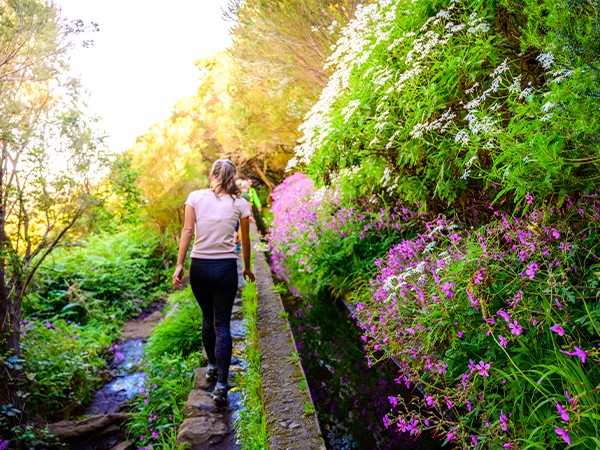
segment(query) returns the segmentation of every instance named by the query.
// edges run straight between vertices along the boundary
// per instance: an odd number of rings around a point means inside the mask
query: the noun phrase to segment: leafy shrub
[[[28,382],[28,407],[33,411],[44,416],[49,420],[68,417],[72,414],[77,413],[84,407],[101,383],[99,371],[106,366],[103,357],[112,343],[114,330],[108,329],[103,325],[91,323],[83,327],[59,318],[53,321],[28,320],[24,321],[21,328],[21,348],[24,360],[24,368]]]
[[[336,188],[324,188],[315,192],[312,181],[302,174],[298,173],[289,177],[274,190],[272,210],[274,217],[268,237],[274,273],[280,278],[291,283],[299,292],[314,293],[327,289],[340,293],[353,289],[360,278],[364,278],[375,269],[373,258],[383,255],[392,243],[400,239],[401,234],[413,220],[414,214],[407,209],[385,206],[378,198],[370,202],[358,200],[347,202]]]
[[[193,375],[200,362],[196,353],[185,357],[176,353],[166,353],[147,360],[147,366],[144,387],[140,389],[139,394],[133,402],[131,421],[127,422],[128,438],[140,449],[174,449],[175,445],[178,429],[185,418],[184,411],[185,402],[193,386]]]
[[[147,297],[152,290],[163,284],[165,277],[162,262],[157,253],[159,242],[155,233],[140,227],[127,227],[120,233],[113,235],[101,234],[90,237],[83,247],[56,250],[40,269],[35,285],[24,306],[26,314],[45,315],[49,317],[56,315],[77,321],[84,322],[95,316],[112,316],[110,320],[127,318],[140,312],[147,301]]]
[[[499,185],[502,194],[509,193],[521,204],[528,192],[539,198],[590,191],[589,180],[597,178],[600,165],[598,146],[600,138],[598,40],[600,33],[597,3],[571,0],[537,0],[488,2],[481,0],[395,1],[381,0],[357,9],[356,18],[345,28],[327,64],[335,70],[320,98],[301,127],[303,136],[290,165],[300,164],[319,181],[329,183],[332,176],[345,170],[354,173],[339,187],[343,192],[352,189],[368,193],[386,191],[400,201],[440,212],[449,204],[457,208],[486,186]]]
[[[386,258],[377,262],[380,267],[370,295],[364,295],[356,305],[355,315],[369,340],[372,359],[382,352],[399,362],[402,378],[408,387],[417,388],[426,394],[424,398],[411,400],[412,407],[419,403],[420,411],[411,415],[391,413],[385,422],[411,434],[427,428],[445,431],[447,439],[461,446],[519,448],[543,448],[546,442],[554,449],[564,441],[583,448],[596,448],[600,439],[597,418],[597,387],[600,383],[599,352],[600,308],[597,295],[599,285],[598,224],[600,220],[600,201],[594,196],[549,213],[534,210],[522,219],[511,218],[499,213],[496,221],[471,232],[443,219],[428,223],[426,232],[391,248]],[[393,397],[390,402],[394,411],[406,399]],[[580,215],[593,226],[581,226]]]
[[[151,360],[164,354],[180,354],[185,358],[197,352],[202,353],[202,314],[199,306],[194,298],[190,288],[189,287],[184,290],[173,293],[169,297],[170,310],[166,317],[157,327],[147,342],[146,354]]]

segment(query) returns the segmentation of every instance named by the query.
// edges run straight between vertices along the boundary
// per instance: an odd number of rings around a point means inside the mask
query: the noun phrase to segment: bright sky
[[[74,73],[80,74],[83,84],[90,92],[90,103],[92,111],[102,117],[102,126],[108,135],[111,149],[120,151],[130,147],[140,135],[144,134],[153,124],[169,117],[177,100],[194,93],[199,83],[199,72],[193,64],[196,60],[211,56],[231,44],[227,28],[232,24],[222,19],[222,10],[228,5],[226,0],[59,0],[63,16],[72,19],[97,22],[100,28],[99,32],[91,34],[94,44],[91,48],[78,48],[73,52],[71,62]]]

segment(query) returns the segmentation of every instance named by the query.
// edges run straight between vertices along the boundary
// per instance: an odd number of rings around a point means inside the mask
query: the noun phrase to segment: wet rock
[[[185,406],[184,411],[186,417],[197,417],[217,412],[217,408],[212,399],[209,392],[199,389],[195,389],[189,394],[187,402]]]
[[[155,311],[147,317],[141,321],[137,322],[132,321],[125,324],[122,329],[125,339],[139,339],[146,340],[151,334],[153,330],[155,325],[161,321],[164,316],[161,311]]]
[[[206,380],[206,369],[205,367],[201,367],[197,369],[195,376],[196,385],[196,389],[199,389],[207,391],[211,388],[211,384]]]
[[[89,435],[98,436],[114,432],[116,428],[118,431],[118,425],[129,419],[129,414],[121,413],[114,413],[114,414],[91,416],[80,421],[63,421],[48,425],[50,432],[62,440],[73,440],[82,438]]]
[[[127,450],[133,446],[133,443],[130,441],[125,441],[111,448],[110,450]]]
[[[226,437],[229,432],[228,428],[222,416],[218,414],[208,413],[209,414],[198,417],[186,418],[179,428],[179,433],[177,437],[177,445],[190,444],[193,446],[199,444],[206,443],[210,441],[215,442]]]

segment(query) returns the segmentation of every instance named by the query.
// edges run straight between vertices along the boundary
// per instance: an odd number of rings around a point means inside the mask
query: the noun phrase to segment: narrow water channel
[[[290,323],[307,379],[327,448],[334,450],[380,450],[416,449],[431,450],[440,448],[442,442],[424,434],[415,440],[406,433],[399,433],[396,427],[385,428],[383,418],[390,409],[389,396],[411,395],[395,381],[399,376],[397,367],[391,360],[368,367],[357,327],[349,316],[347,309],[330,299],[323,299],[313,304],[302,304],[294,297],[284,296],[283,301],[290,318]]]

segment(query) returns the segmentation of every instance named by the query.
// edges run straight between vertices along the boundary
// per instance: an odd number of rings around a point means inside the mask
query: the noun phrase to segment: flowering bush
[[[411,399],[412,407],[418,404],[419,410],[412,415],[390,413],[385,422],[407,432],[432,428],[460,446],[476,448],[522,448],[551,442],[553,448],[563,441],[586,448],[596,448],[600,433],[597,420],[600,350],[598,289],[600,285],[598,251],[598,224],[600,220],[600,198],[596,195],[545,214],[536,210],[517,220],[496,212],[497,220],[476,230],[465,229],[441,218],[427,224],[426,232],[391,248],[386,258],[376,261],[380,269],[372,283],[372,294],[356,304],[355,314],[371,347],[370,358],[393,357],[399,364],[406,386],[416,388],[424,394],[419,400]],[[390,400],[394,407],[406,401],[401,397]],[[582,227],[588,220],[594,227]]]
[[[373,262],[375,257],[382,256],[393,241],[398,240],[415,215],[406,208],[384,206],[381,200],[375,199],[368,201],[345,196],[338,188],[315,189],[312,181],[303,174],[298,173],[289,177],[274,190],[272,210],[274,216],[268,237],[268,248],[271,252],[272,268],[277,277],[288,282],[299,292],[316,294],[326,288],[339,293],[347,291],[354,287],[360,277],[370,273],[375,269]]]
[[[497,0],[416,0],[409,2],[379,0],[358,9],[355,20],[345,28],[329,62],[335,73],[302,126],[303,136],[289,168],[299,165],[318,183],[316,188],[298,174],[281,184],[275,204],[286,205],[276,212],[269,240],[275,271],[305,295],[324,289],[353,298],[354,316],[361,325],[370,363],[390,357],[399,365],[401,379],[417,397],[390,396],[386,425],[415,436],[429,428],[462,448],[554,448],[565,445],[597,449],[600,439],[598,412],[600,322],[598,240],[600,205],[598,198],[599,146],[598,96],[600,28],[597,2],[566,0]],[[301,183],[302,201],[291,195],[296,182]]]
[[[440,210],[449,203],[459,204],[489,182],[495,183],[522,202],[527,191],[539,197],[577,192],[590,188],[587,180],[599,174],[598,141],[600,122],[595,119],[599,108],[597,50],[600,33],[597,4],[567,0],[537,0],[488,2],[481,0],[417,1],[407,2],[381,0],[357,9],[356,19],[347,26],[328,63],[336,69],[320,98],[301,127],[303,136],[289,167],[305,164],[307,172],[325,181],[330,173],[345,169],[379,172],[375,186],[409,202]],[[348,181],[359,189],[374,189],[356,177]]]

